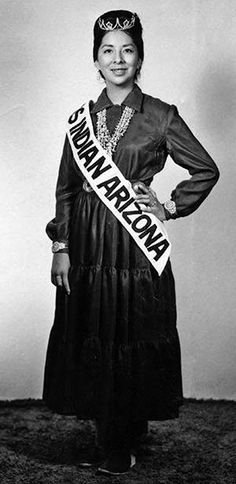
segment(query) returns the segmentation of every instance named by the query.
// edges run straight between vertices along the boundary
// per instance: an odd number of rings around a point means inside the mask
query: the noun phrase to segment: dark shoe
[[[116,476],[119,475],[124,474],[130,470],[136,463],[136,458],[134,454],[130,454],[130,453],[126,451],[116,450],[117,451],[112,451],[108,456],[108,457],[105,461],[98,469],[98,473],[101,474],[112,475]]]
[[[80,467],[87,468],[95,466],[97,466],[102,462],[104,458],[104,454],[100,448],[94,447],[91,449],[89,448],[81,449],[79,453],[78,466]]]

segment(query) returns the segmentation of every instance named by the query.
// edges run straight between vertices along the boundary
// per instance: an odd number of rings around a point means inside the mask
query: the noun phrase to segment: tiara
[[[115,30],[116,29],[124,30],[129,29],[135,24],[135,16],[136,15],[132,14],[131,20],[125,19],[121,24],[119,19],[117,16],[115,25],[113,25],[113,23],[109,21],[108,21],[105,23],[104,19],[99,18],[98,21],[99,26],[102,30],[111,31]]]

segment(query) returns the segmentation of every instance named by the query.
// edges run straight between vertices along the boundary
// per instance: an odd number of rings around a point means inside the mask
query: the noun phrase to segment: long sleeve
[[[82,184],[82,179],[79,174],[79,171],[74,160],[68,137],[66,136],[62,155],[56,189],[56,213],[55,218],[48,223],[46,227],[46,233],[52,241],[67,242],[69,241],[70,225],[72,212],[76,194],[81,190]]]
[[[172,218],[180,217],[188,215],[196,210],[208,195],[219,178],[219,171],[216,165],[210,156],[193,134],[186,124],[180,116],[176,107],[172,105],[169,110],[168,116],[168,120],[166,128],[166,144],[168,153],[176,164],[188,170],[191,178],[180,182],[172,192],[171,199],[176,203],[176,214]]]

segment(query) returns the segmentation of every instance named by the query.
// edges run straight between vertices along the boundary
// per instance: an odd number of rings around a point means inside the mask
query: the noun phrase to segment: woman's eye
[[[126,48],[124,51],[124,52],[129,53],[133,53],[133,49],[129,48]]]
[[[102,51],[104,52],[102,53],[111,53],[112,51],[112,49],[106,49]]]

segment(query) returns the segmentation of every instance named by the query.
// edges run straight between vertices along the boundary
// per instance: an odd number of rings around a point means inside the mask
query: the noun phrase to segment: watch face
[[[170,200],[166,202],[165,203],[164,205],[167,210],[172,214],[174,214],[176,211],[176,206],[174,201],[172,200]]]
[[[59,242],[54,242],[52,248],[52,252],[56,252],[60,249],[60,245]]]

